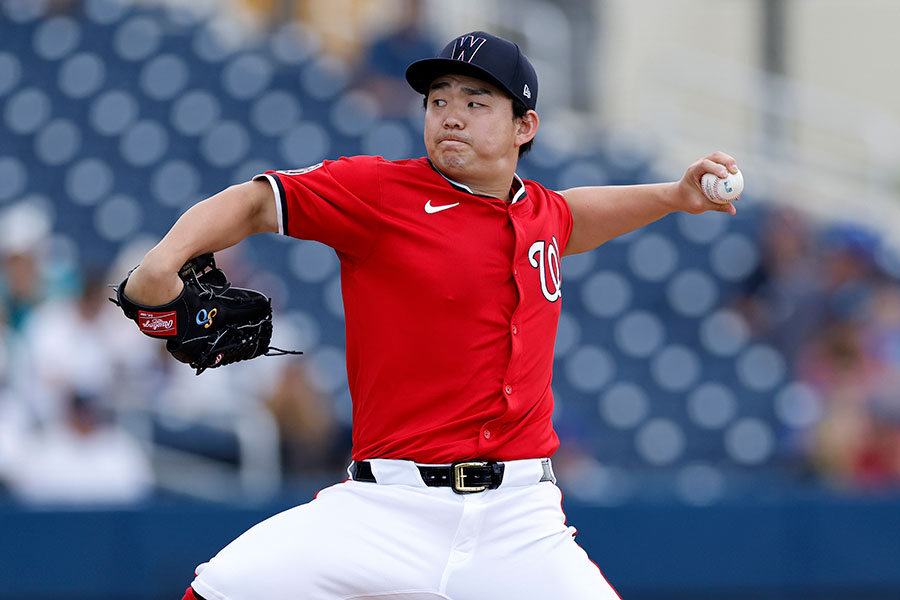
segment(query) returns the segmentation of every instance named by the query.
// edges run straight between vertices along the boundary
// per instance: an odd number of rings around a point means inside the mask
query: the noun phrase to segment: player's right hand
[[[702,191],[701,178],[706,173],[712,173],[718,177],[725,178],[729,172],[734,173],[738,171],[736,160],[731,156],[723,152],[715,152],[705,157],[700,159],[691,164],[680,181],[678,182],[676,196],[677,209],[693,214],[698,214],[708,211],[714,211],[725,212],[732,215],[737,214],[733,203],[721,204],[709,200]]]

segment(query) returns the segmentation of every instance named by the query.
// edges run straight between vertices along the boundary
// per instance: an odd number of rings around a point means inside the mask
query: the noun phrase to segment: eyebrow
[[[464,86],[460,90],[467,95],[482,95],[493,96],[492,91],[482,87],[476,88]],[[430,87],[430,91],[441,89],[449,88],[451,87],[449,82],[443,81],[445,82],[437,82]]]

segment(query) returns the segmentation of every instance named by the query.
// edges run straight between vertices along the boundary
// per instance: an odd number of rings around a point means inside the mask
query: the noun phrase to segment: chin
[[[436,160],[434,162],[441,170],[447,172],[464,170],[468,163],[465,157],[454,153],[439,153]]]

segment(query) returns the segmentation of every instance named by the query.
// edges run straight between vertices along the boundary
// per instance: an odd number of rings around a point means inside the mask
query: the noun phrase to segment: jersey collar
[[[514,173],[514,178],[510,190],[512,197],[509,204],[514,204],[526,197],[526,189],[524,183],[517,173]],[[429,158],[428,163],[432,169],[444,178],[455,189],[478,197],[496,199],[490,196],[475,193],[469,186],[455,181],[446,176],[438,169],[435,166]]]

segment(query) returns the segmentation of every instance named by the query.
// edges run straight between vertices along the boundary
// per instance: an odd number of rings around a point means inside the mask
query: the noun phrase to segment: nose
[[[457,110],[453,108],[449,108],[445,113],[443,127],[446,129],[462,129],[464,125],[463,119],[462,121]]]

